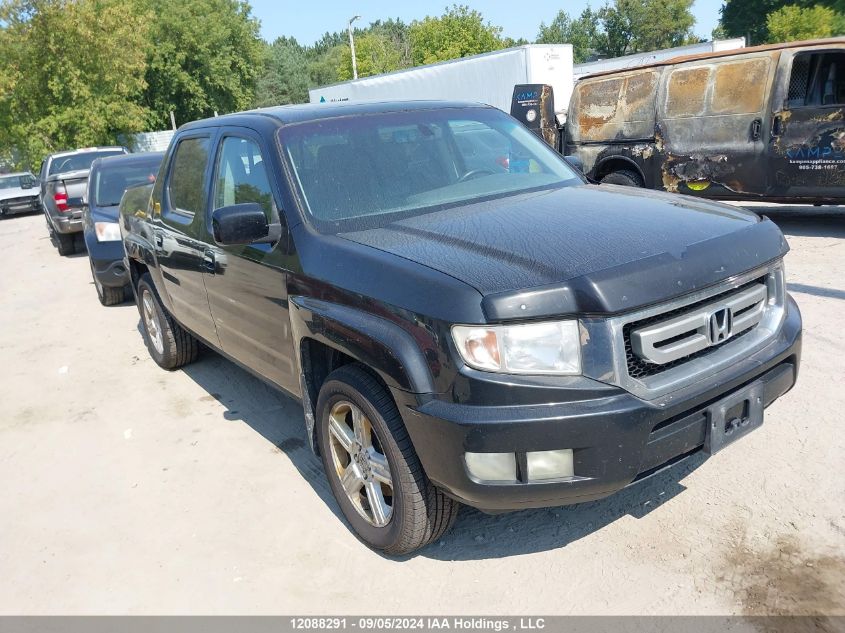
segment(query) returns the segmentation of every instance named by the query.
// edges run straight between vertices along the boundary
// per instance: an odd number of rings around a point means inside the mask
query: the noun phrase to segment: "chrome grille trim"
[[[611,318],[586,318],[581,320],[586,346],[581,349],[585,375],[605,383],[616,385],[645,400],[655,400],[702,379],[708,378],[762,349],[777,335],[785,318],[786,294],[782,262],[778,262],[753,270],[701,291],[691,293],[679,299]],[[650,319],[653,324],[664,324],[674,316],[659,321],[660,316],[670,312],[682,318],[684,308],[690,307],[693,311],[710,300],[721,305],[735,297],[729,293],[741,289],[742,299],[746,298],[744,285],[754,289],[755,294],[765,287],[765,301],[751,312],[759,310],[762,314],[747,315],[743,313],[738,315],[743,331],[737,331],[727,340],[709,350],[701,351],[685,361],[683,356],[653,375],[634,377],[629,375],[624,332],[626,327],[638,329],[637,323]],[[744,326],[749,321],[756,321],[756,326]]]
[[[689,313],[664,321],[632,330],[630,335],[633,352],[645,361],[657,365],[665,365],[727,341],[734,336],[759,324],[763,318],[767,295],[767,286],[761,283],[751,286],[725,299],[718,299],[711,303],[692,309]]]

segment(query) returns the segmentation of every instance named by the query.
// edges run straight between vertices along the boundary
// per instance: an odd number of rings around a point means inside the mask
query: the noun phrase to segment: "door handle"
[[[216,270],[216,261],[214,253],[211,251],[205,251],[203,254],[203,264],[206,271],[211,274],[215,274]]]
[[[759,118],[752,120],[751,127],[751,139],[756,141],[760,139],[762,130],[762,120]]]
[[[781,115],[775,115],[772,121],[771,136],[774,137],[780,136],[783,132],[783,119]]]

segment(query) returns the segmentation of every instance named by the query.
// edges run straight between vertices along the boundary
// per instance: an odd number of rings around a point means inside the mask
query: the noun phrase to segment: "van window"
[[[787,106],[792,108],[810,106],[818,107],[844,105],[845,101],[845,52],[816,52],[796,55],[793,60],[787,99]]]
[[[675,69],[670,75],[668,85],[666,101],[666,118],[676,118],[700,116],[704,114],[706,94],[711,72],[711,66],[687,68]]]
[[[715,79],[710,109],[710,113],[724,115],[758,113],[763,109],[768,83],[770,57],[758,57],[739,61],[719,63],[715,65]]]
[[[168,185],[170,204],[173,209],[183,214],[192,215],[203,208],[205,199],[204,194],[204,177],[208,162],[208,154],[210,141],[208,137],[184,139],[178,143],[172,163]]]

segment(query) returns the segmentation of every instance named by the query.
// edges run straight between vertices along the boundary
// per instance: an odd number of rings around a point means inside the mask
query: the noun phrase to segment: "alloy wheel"
[[[384,527],[389,523],[393,512],[393,481],[388,461],[372,423],[358,406],[348,401],[340,401],[333,406],[329,416],[329,435],[331,459],[342,488],[355,509],[367,522],[376,527]]]
[[[160,354],[164,354],[164,348],[161,327],[158,314],[153,302],[153,299],[149,291],[145,288],[142,294],[142,311],[145,327],[156,351]]]

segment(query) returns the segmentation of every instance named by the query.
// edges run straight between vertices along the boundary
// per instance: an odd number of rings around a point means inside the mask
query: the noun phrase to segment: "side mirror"
[[[565,161],[573,168],[581,174],[585,173],[584,172],[584,168],[582,160],[578,156],[572,155],[564,156]]]
[[[238,245],[262,243],[275,243],[281,239],[282,231],[281,224],[277,223],[269,224],[261,205],[257,203],[243,203],[215,209],[212,214],[212,230],[215,241],[220,244],[227,245]]]

